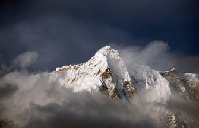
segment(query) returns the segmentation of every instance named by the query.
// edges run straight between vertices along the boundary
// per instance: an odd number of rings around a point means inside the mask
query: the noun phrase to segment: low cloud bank
[[[0,104],[1,110],[1,114],[0,118],[2,127],[22,127],[27,128],[40,127],[44,128],[65,127],[136,127],[155,127],[159,125],[154,118],[150,117],[150,111],[142,108],[136,99],[130,104],[121,101],[117,102],[111,100],[106,96],[102,94],[97,92],[93,94],[86,92],[73,93],[71,89],[61,87],[55,83],[49,83],[49,78],[48,73],[43,73],[38,76],[33,74],[29,74],[26,72],[13,72],[8,74],[1,78],[1,83],[0,92],[4,92],[0,95],[1,100]]]
[[[15,67],[20,67],[19,69],[5,73],[0,79],[0,113],[1,111],[0,120],[0,126],[7,128],[14,128],[18,127],[27,128],[43,127],[41,128],[68,127],[133,127],[157,127],[163,125],[157,120],[149,114],[151,114],[150,110],[144,109],[144,103],[138,103],[140,102],[137,98],[133,99],[132,103],[125,101],[120,101],[116,102],[111,100],[106,96],[98,92],[91,94],[88,92],[82,91],[84,92],[74,93],[71,89],[62,87],[55,83],[49,82],[49,72],[43,72],[38,75],[35,73],[31,73],[26,70],[27,67],[35,62],[38,56],[38,54],[34,52],[27,52],[18,56],[14,59],[13,63]],[[13,68],[13,65],[10,66],[9,68]]]
[[[26,52],[16,57],[11,66],[4,66],[8,69],[12,69],[10,72],[1,71],[5,73],[0,79],[0,127],[11,128],[21,127],[24,128],[32,128],[39,127],[37,128],[72,127],[121,127],[125,128],[134,127],[140,128],[149,127],[153,128],[166,126],[166,118],[164,118],[162,111],[158,111],[158,107],[152,109],[157,109],[155,114],[151,109],[154,105],[149,104],[135,96],[130,102],[124,101],[120,101],[116,102],[111,100],[106,96],[98,92],[91,94],[87,92],[82,92],[74,93],[71,89],[62,87],[55,83],[49,82],[49,72],[43,72],[38,75],[35,73],[31,73],[26,70],[28,66],[34,63],[39,55],[35,52]],[[144,48],[138,47],[120,47],[119,51],[126,64],[136,63],[150,66],[156,69],[160,69],[164,70],[172,67],[178,64],[176,58],[179,57],[168,52],[169,48],[167,44],[156,40]],[[180,108],[180,110],[191,115],[199,108],[193,103],[181,102],[179,99],[179,103],[183,104],[184,107]],[[178,105],[178,102],[169,101],[165,106],[175,112]],[[190,105],[195,105],[193,112],[189,110]],[[16,70],[12,70],[16,67],[20,67]]]

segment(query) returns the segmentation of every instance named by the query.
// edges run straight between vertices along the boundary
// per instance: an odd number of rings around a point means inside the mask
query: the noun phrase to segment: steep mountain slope
[[[191,73],[185,73],[185,77],[184,81],[185,85],[187,85],[188,90],[191,96],[193,96],[195,100],[199,100],[199,74]]]
[[[169,82],[170,88],[173,94],[171,100],[176,108],[176,106],[178,107],[169,112],[172,112],[174,117],[175,117],[175,127],[180,128],[188,128],[197,127],[198,125],[197,116],[196,116],[192,113],[188,113],[183,110],[183,106],[178,106],[180,105],[194,105],[190,102],[192,101],[196,101],[197,102],[194,95],[191,94],[192,89],[190,87],[187,81],[189,80],[187,79],[180,79],[180,78],[177,73],[175,69],[173,67],[173,69],[169,71],[163,72],[160,74]],[[195,109],[194,111],[196,112]],[[191,110],[191,106],[190,107]]]
[[[51,76],[50,81],[52,82],[56,81],[62,86],[69,87],[73,87],[75,92],[86,90],[92,93],[99,90],[106,94],[112,99],[127,98],[127,99],[135,93],[135,89],[132,83],[131,82],[131,78],[124,64],[122,59],[120,57],[118,51],[110,48],[110,46],[105,46],[96,53],[88,62],[77,65],[71,66],[64,66],[60,68],[57,68],[56,71],[51,73]]]
[[[58,85],[68,88],[72,88],[74,92],[84,91],[85,90],[94,93],[97,91],[99,91],[106,95],[113,100],[117,100],[121,99],[129,101],[133,96],[137,96],[149,104],[147,108],[156,113],[162,113],[167,121],[165,126],[172,127],[195,127],[198,125],[194,123],[195,117],[189,114],[186,114],[181,111],[174,111],[167,107],[166,103],[171,100],[175,102],[179,99],[179,97],[183,100],[188,101],[192,100],[198,102],[199,94],[199,75],[191,73],[187,73],[184,75],[185,79],[180,79],[175,69],[169,70],[171,71],[161,72],[157,71],[147,66],[135,64],[125,64],[120,56],[118,51],[113,49],[112,50],[110,46],[106,46],[101,49],[89,60],[85,63],[83,63],[76,65],[65,66],[58,68],[54,72],[50,73],[50,82],[55,82],[60,84]]]

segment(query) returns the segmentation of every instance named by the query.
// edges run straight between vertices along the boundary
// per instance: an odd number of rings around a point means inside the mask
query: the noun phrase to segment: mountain
[[[57,81],[61,86],[70,87],[74,87],[74,91],[76,92],[84,90],[86,90],[92,93],[99,90],[103,93],[108,95],[111,99],[116,100],[117,100],[121,98],[128,98],[135,94],[135,88],[133,84],[132,83],[132,79],[124,64],[123,60],[120,57],[118,51],[110,48],[110,46],[106,46],[99,50],[88,62],[79,64],[79,65],[68,66],[64,66],[60,68],[56,68],[56,71],[51,73],[51,76],[50,81]]]
[[[65,66],[56,68],[56,71],[50,73],[50,82],[55,82],[60,84],[58,85],[68,88],[72,88],[74,92],[85,91],[89,91],[90,93],[94,93],[98,91],[106,95],[111,99],[116,101],[119,100],[130,101],[133,97],[138,96],[142,100],[150,104],[150,109],[155,112],[159,112],[164,114],[166,119],[165,126],[172,127],[198,127],[197,120],[195,116],[177,109],[174,110],[167,106],[171,101],[177,104],[179,100],[188,101],[192,101],[197,103],[199,98],[199,75],[192,73],[187,73],[183,74],[183,78],[179,77],[177,71],[173,69],[169,71],[161,72],[144,65],[140,65],[133,63],[128,65],[124,63],[117,50],[113,49],[109,46],[105,46],[98,51],[96,53],[91,59],[84,63],[76,65]]]

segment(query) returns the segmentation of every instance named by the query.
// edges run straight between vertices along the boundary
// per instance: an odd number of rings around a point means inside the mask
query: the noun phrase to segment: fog
[[[198,63],[199,65],[199,56],[186,56],[180,53],[176,52],[172,52],[170,47],[167,42],[155,40],[156,41],[152,41],[147,45],[142,47],[140,46],[125,46],[114,44],[112,44],[113,47],[119,50],[120,54],[120,55],[124,61],[127,65],[135,64],[146,65],[156,70],[161,71],[167,71],[173,69],[171,68],[175,68],[178,73],[185,73],[189,72],[194,73],[199,73],[199,68]]]
[[[19,127],[24,128],[30,128],[41,127],[41,128],[68,127],[136,127],[140,128],[149,127],[153,128],[166,126],[166,122],[167,120],[165,111],[166,112],[168,108],[174,112],[182,112],[193,118],[195,122],[191,122],[197,124],[197,114],[198,106],[196,103],[192,102],[183,101],[179,95],[175,100],[170,100],[164,104],[149,103],[142,97],[141,99],[138,94],[128,101],[127,100],[113,101],[106,96],[97,91],[93,94],[85,91],[74,93],[72,88],[65,88],[60,86],[56,83],[49,81],[49,72],[30,72],[26,69],[35,63],[40,56],[37,52],[29,51],[16,56],[8,66],[4,65],[4,70],[2,70],[3,74],[0,79],[0,127],[13,128]],[[180,68],[180,67],[175,59],[180,57],[176,54],[169,52],[169,48],[168,44],[162,41],[154,41],[145,47],[133,46],[120,46],[116,44],[110,44],[114,47],[119,49],[120,54],[126,65],[139,64],[146,65],[158,70],[165,70],[174,67]],[[181,72],[187,69],[179,70]],[[186,57],[181,57],[186,60]]]
[[[128,67],[134,64],[146,65],[156,70],[163,71],[175,68],[178,74],[189,72],[199,73],[198,38],[198,5],[196,0],[179,0],[171,1],[165,0],[161,1],[157,0],[148,1],[140,0],[128,0],[124,1],[116,0],[102,0],[98,1],[88,0],[84,1],[80,0],[71,1],[67,0],[36,0],[32,1],[28,0],[1,0],[0,3],[0,102],[0,127],[15,128],[20,127],[24,128],[39,127],[43,128],[60,127],[154,127],[160,127],[165,126],[165,118],[161,116],[165,114],[158,110],[158,105],[154,104],[149,104],[138,96],[133,97],[132,100],[115,102],[102,94],[97,92],[93,94],[85,92],[74,93],[72,88],[67,88],[61,87],[56,83],[49,82],[49,73],[55,70],[56,67],[85,62],[91,58],[97,50],[106,45],[110,45],[119,51],[120,55]],[[177,96],[177,101],[168,101],[165,106],[175,112],[179,109],[189,115],[196,113],[198,104],[185,102]],[[151,111],[151,108],[156,108],[155,112]],[[192,111],[188,108],[192,105],[197,107],[191,107]]]
[[[144,109],[144,103],[139,103],[137,99],[133,99],[131,104],[127,102],[119,101],[113,101],[106,96],[98,92],[91,94],[88,92],[81,92],[75,93],[70,89],[61,87],[55,83],[49,83],[49,78],[47,73],[40,74],[40,76],[36,76],[32,74],[25,72],[16,72],[18,71],[6,74],[1,80],[1,89],[0,87],[1,95],[1,114],[0,118],[2,127],[25,127],[29,128],[36,127],[49,128],[58,127],[62,128],[63,127],[147,127],[156,127],[160,126],[160,122],[150,115],[151,113],[148,109]]]

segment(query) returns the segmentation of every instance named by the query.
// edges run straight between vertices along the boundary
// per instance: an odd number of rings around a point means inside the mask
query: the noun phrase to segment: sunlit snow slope
[[[122,99],[125,101],[133,98],[134,96],[138,96],[140,99],[148,104],[147,108],[151,111],[154,111],[154,115],[151,115],[151,117],[156,116],[157,113],[161,113],[165,115],[168,120],[166,123],[169,127],[183,127],[187,126],[194,127],[194,123],[190,124],[189,117],[192,121],[195,119],[179,111],[173,111],[167,108],[166,105],[167,101],[172,100],[178,100],[180,96],[180,98],[187,101],[192,100],[199,101],[199,75],[191,73],[184,73],[184,79],[180,79],[175,69],[169,71],[161,72],[155,70],[149,67],[144,65],[140,65],[133,63],[129,64],[125,64],[120,56],[118,51],[113,49],[109,46],[105,46],[98,51],[96,53],[91,59],[84,63],[77,65],[64,66],[56,69],[56,71],[50,73],[50,78],[49,82],[54,82],[58,83],[62,87],[71,88],[74,92],[87,91],[91,93],[94,93],[98,91],[106,95],[113,100],[117,100]]]
[[[69,66],[64,66],[60,68],[56,68],[56,71],[52,72],[50,76],[50,82],[58,82],[60,86],[63,86],[73,88],[75,92],[86,90],[92,93],[96,91],[101,91],[102,93],[107,94],[110,98],[115,99],[123,98],[128,99],[136,93],[140,94],[143,93],[146,95],[142,95],[149,101],[161,102],[165,102],[171,95],[170,89],[169,87],[169,83],[166,79],[161,76],[159,72],[154,70],[149,67],[141,65],[132,65],[127,67],[119,55],[118,51],[113,49],[109,46],[105,46],[96,53],[88,62],[77,65]]]

